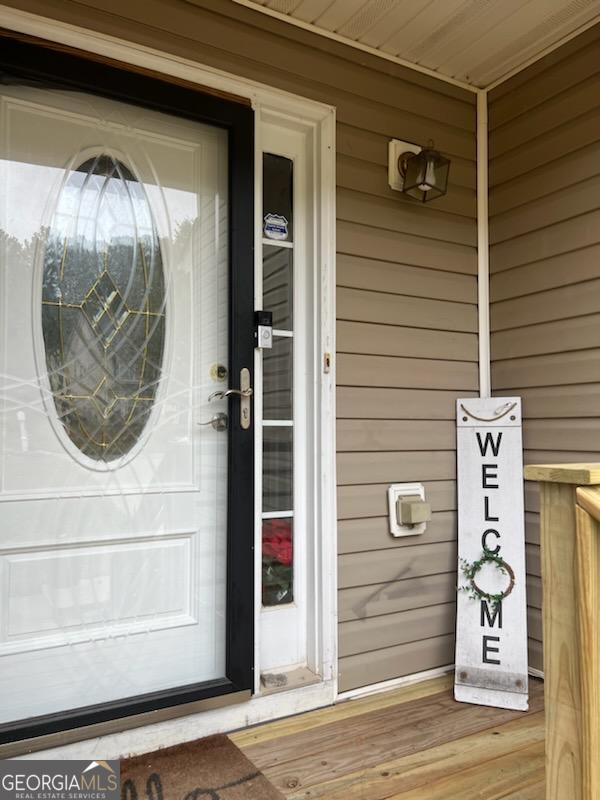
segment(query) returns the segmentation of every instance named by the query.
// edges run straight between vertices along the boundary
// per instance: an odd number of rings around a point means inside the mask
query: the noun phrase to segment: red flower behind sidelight
[[[293,551],[291,521],[284,519],[274,519],[272,520],[264,520],[263,527],[262,552],[263,556],[271,557],[281,564],[287,566],[291,565],[293,558]]]

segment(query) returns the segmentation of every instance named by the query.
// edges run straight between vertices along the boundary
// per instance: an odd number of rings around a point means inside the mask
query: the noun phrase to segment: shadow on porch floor
[[[230,738],[289,800],[472,800],[544,800],[544,723],[542,682],[534,679],[530,683],[530,711],[514,712],[456,703],[452,698],[451,675],[442,678],[357,700],[232,734]]]

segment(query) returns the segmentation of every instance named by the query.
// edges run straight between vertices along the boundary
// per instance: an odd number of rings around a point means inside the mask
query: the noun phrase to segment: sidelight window
[[[263,308],[273,313],[273,348],[263,350],[263,490],[262,533],[262,606],[275,606],[291,603],[294,599],[294,430],[293,376],[294,372],[294,248],[293,225],[293,160],[265,152],[263,163]]]

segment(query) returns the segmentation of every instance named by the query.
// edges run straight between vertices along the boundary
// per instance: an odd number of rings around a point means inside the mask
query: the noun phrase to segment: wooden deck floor
[[[231,738],[289,800],[465,800],[544,800],[544,731],[542,682],[532,679],[530,686],[530,711],[525,714],[456,703],[452,698],[451,677],[439,679],[358,700],[342,702],[336,706],[232,734]]]

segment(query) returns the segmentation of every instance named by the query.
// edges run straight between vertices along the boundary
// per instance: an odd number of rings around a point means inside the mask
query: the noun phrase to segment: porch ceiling
[[[378,51],[383,55],[416,64],[450,78],[480,88],[486,88],[564,39],[600,20],[600,0],[235,0],[264,12],[287,18],[289,22],[309,26],[322,35],[333,35],[352,44]]]

